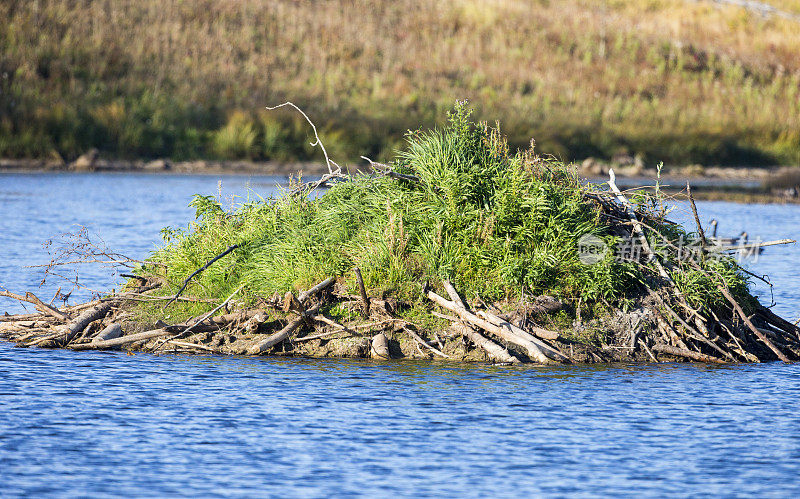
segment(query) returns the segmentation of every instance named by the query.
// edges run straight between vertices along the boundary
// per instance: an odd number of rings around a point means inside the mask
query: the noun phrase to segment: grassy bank
[[[536,136],[538,150],[569,160],[591,156],[610,157],[617,153],[641,154],[649,162],[724,164],[800,163],[800,35],[797,21],[776,16],[761,17],[739,7],[673,0],[592,2],[572,0],[531,1],[363,2],[250,1],[220,2],[140,1],[79,2],[51,0],[35,2],[11,1],[0,6],[0,156],[43,157],[56,153],[68,160],[94,146],[109,156],[129,157],[307,159],[312,155],[304,122],[291,113],[261,111],[264,106],[292,99],[313,115],[332,154],[339,158],[388,157],[408,128],[434,125],[456,99],[470,98],[479,117],[493,121],[499,117],[514,149]],[[795,13],[796,4],[781,7]]]

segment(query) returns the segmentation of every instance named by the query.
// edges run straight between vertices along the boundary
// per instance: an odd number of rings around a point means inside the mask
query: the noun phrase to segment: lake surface
[[[0,496],[177,496],[303,496],[358,495],[380,496],[661,495],[796,496],[800,492],[800,365],[767,364],[731,366],[637,365],[504,368],[431,363],[185,356],[18,349],[0,341]],[[282,178],[114,174],[0,174],[0,283],[13,291],[34,290],[47,301],[62,283],[50,278],[40,289],[41,269],[22,268],[50,260],[42,242],[79,224],[87,227],[115,251],[141,259],[158,244],[161,226],[186,226],[193,212],[187,205],[193,193],[218,194],[225,200],[271,195]],[[718,218],[721,235],[735,235],[743,230],[760,239],[799,238],[800,206],[700,203],[701,219]],[[749,269],[772,277],[777,311],[793,320],[800,314],[800,292],[797,276],[798,246],[770,247]],[[107,269],[85,268],[80,273],[82,283],[96,289],[108,289],[118,281]],[[17,303],[0,298],[0,311],[21,312]],[[757,290],[767,304],[771,294],[763,284]],[[683,206],[674,218],[689,220]]]

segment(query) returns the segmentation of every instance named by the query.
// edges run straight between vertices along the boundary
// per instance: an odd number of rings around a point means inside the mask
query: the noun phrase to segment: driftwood
[[[14,299],[18,301],[27,302],[33,304],[36,309],[45,314],[66,322],[71,318],[66,314],[52,306],[45,303],[32,293],[28,292],[23,296],[4,290],[0,290],[0,296],[2,296]]]
[[[75,337],[79,333],[83,331],[89,324],[106,316],[112,307],[112,302],[105,302],[87,310],[82,313],[65,327],[62,326],[63,330],[55,337],[50,340],[51,342],[40,344],[44,347],[64,346],[69,344]]]
[[[725,361],[721,359],[708,355],[669,345],[661,344],[655,344],[652,349],[654,351],[671,355],[682,357],[701,362],[710,363],[725,363]]]
[[[480,333],[471,327],[465,324],[456,322],[450,328],[467,338],[474,344],[485,351],[492,361],[500,363],[509,363],[516,364],[520,363],[519,359],[511,355],[505,348],[480,334]]]
[[[258,355],[287,339],[296,329],[306,321],[308,317],[316,314],[319,310],[319,306],[317,306],[300,315],[288,323],[284,328],[268,337],[250,348],[247,353],[251,355]]]
[[[403,328],[403,331],[407,332],[415,341],[433,352],[434,354],[447,359],[450,359],[450,357],[439,350],[425,340],[414,331],[411,329],[410,325],[406,324]]]
[[[736,312],[742,319],[749,329],[783,362],[790,362],[788,358],[757,328],[753,324],[749,318],[744,312],[725,286],[718,284],[718,288],[720,291],[731,304]]]
[[[125,334],[124,333],[121,327],[118,323],[111,323],[93,337],[92,342],[98,342],[105,341],[121,337]]]
[[[553,362],[536,344],[518,336],[509,330],[494,325],[482,319],[468,311],[462,304],[447,300],[432,291],[428,291],[426,296],[440,306],[455,313],[463,320],[495,335],[508,342],[523,348],[532,359],[540,363],[549,364]]]
[[[170,334],[170,332],[162,328],[158,329],[132,334],[109,340],[89,343],[80,343],[67,346],[74,350],[90,350],[94,349],[99,350],[110,349],[120,347],[132,343],[156,338]]]
[[[391,357],[388,345],[388,339],[384,333],[378,333],[372,338],[371,343],[370,356],[374,359],[387,360],[391,358]]]
[[[294,305],[299,307],[301,311],[298,317],[288,323],[284,328],[249,348],[247,352],[251,355],[257,355],[282,342],[288,338],[300,325],[312,319],[319,311],[321,305],[317,305],[311,309],[305,310],[306,305],[305,303],[310,297],[331,285],[336,281],[332,278],[327,278],[308,290],[301,293],[297,299],[298,303]]]

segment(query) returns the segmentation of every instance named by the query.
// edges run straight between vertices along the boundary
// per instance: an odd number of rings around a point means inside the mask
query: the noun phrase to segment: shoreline
[[[133,173],[175,175],[257,175],[283,177],[287,178],[301,174],[305,177],[319,177],[329,172],[323,162],[280,162],[270,161],[260,162],[241,160],[209,160],[175,161],[163,159],[149,160],[109,160],[84,156],[71,163],[49,159],[0,159],[0,174],[39,173]],[[685,200],[685,183],[689,181],[695,200],[763,204],[800,204],[800,167],[712,167],[704,168],[695,165],[686,167],[669,169],[661,178],[661,189],[666,193]],[[613,168],[617,175],[617,183],[621,189],[632,189],[655,184],[657,170],[650,168],[639,168],[623,164],[615,165],[593,161],[587,166],[585,160],[583,165],[576,164],[579,175],[587,181],[602,184],[608,181],[608,168]],[[367,165],[343,165],[348,173],[367,172]]]

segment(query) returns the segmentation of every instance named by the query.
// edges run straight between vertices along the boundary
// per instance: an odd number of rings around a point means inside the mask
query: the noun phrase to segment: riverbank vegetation
[[[361,154],[387,161],[408,128],[435,125],[456,98],[472,100],[478,116],[491,121],[502,115],[512,149],[525,146],[536,136],[537,150],[567,160],[641,154],[648,163],[757,164],[800,164],[800,23],[790,16],[760,15],[736,6],[675,0],[592,2],[580,0],[523,1],[323,2],[292,1],[180,2],[130,1],[86,2],[50,0],[33,2],[11,1],[0,5],[0,156],[74,158],[95,146],[107,157],[236,158],[279,160],[309,159],[306,123],[292,113],[253,111],[272,103],[293,99],[323,124],[322,135],[335,157],[356,159]],[[781,9],[796,15],[796,5],[782,2]]]
[[[331,172],[316,182],[295,182],[279,197],[246,203],[234,211],[225,211],[214,197],[195,196],[196,219],[184,229],[164,228],[164,246],[137,268],[124,292],[89,305],[86,312],[54,333],[46,325],[38,335],[22,328],[23,343],[88,349],[137,344],[146,351],[174,347],[224,353],[408,357],[435,355],[457,360],[530,361],[543,363],[686,359],[708,362],[744,362],[764,360],[800,360],[800,330],[758,303],[749,292],[748,275],[727,252],[745,249],[714,246],[701,231],[691,232],[667,220],[660,192],[638,191],[630,198],[617,189],[612,173],[609,191],[580,183],[572,168],[531,151],[512,153],[499,129],[473,120],[464,104],[458,104],[442,128],[409,132],[392,165],[374,163],[371,174],[345,175],[330,160]],[[27,296],[18,298],[34,303],[52,316],[59,313]]]

